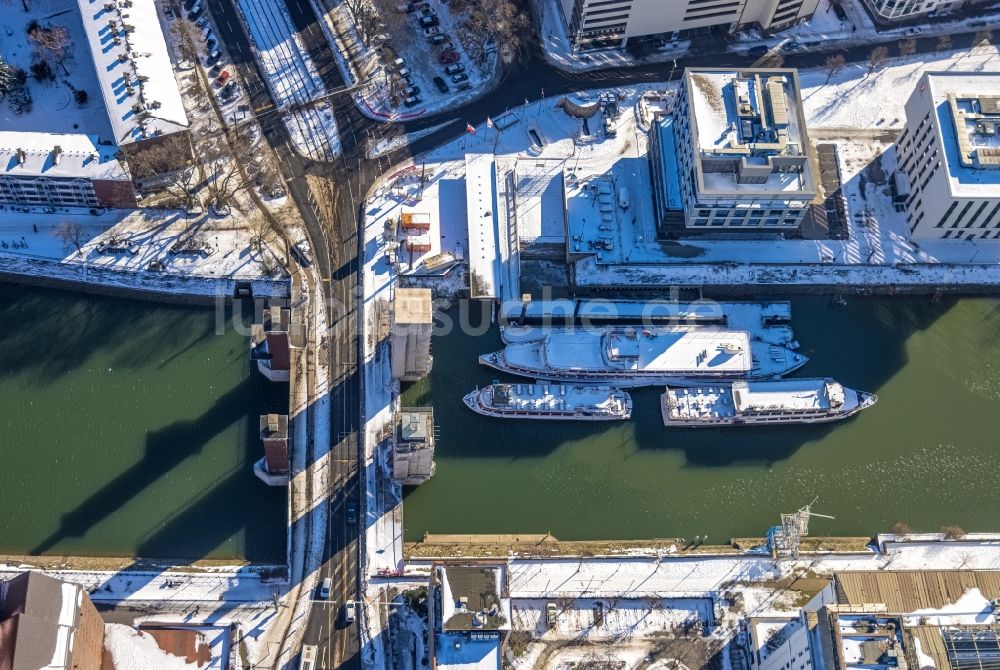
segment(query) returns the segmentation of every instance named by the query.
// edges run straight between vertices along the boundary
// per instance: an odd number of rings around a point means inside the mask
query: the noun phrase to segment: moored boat
[[[621,420],[630,418],[632,407],[632,400],[628,393],[610,386],[509,383],[495,383],[467,394],[463,399],[467,407],[480,414],[503,418],[570,420],[594,421],[603,420]]]
[[[601,383],[614,386],[631,387],[666,384],[695,385],[712,381],[729,382],[741,379],[763,379],[776,378],[796,370],[807,362],[808,358],[785,347],[751,339],[747,331],[713,327],[674,326],[646,328],[617,327],[577,330],[556,330],[534,340],[509,343],[503,350],[480,356],[480,363],[511,374],[563,383]]]
[[[821,423],[845,419],[878,401],[874,394],[847,388],[835,380],[814,378],[771,381],[738,381],[728,384],[709,384],[692,387],[668,385],[661,399],[661,412],[665,426],[716,426],[725,425]]]

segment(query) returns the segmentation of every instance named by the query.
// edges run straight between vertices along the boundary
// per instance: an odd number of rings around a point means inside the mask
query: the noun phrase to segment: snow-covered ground
[[[294,26],[285,4],[259,0],[239,0],[238,7],[240,15],[248,29],[255,54],[265,74],[265,79],[279,109],[286,112],[283,119],[299,152],[317,160],[330,160],[341,152],[339,132],[328,101],[317,106],[313,103],[327,93],[319,74]]]
[[[887,184],[895,167],[894,139],[904,121],[903,104],[924,70],[978,71],[1000,65],[997,47],[987,46],[931,56],[896,58],[869,75],[867,66],[849,65],[829,79],[823,70],[801,71],[803,104],[813,144],[832,143],[837,147],[850,231],[848,240],[701,240],[692,238],[669,244],[657,242],[652,204],[645,198],[635,197],[628,215],[618,215],[613,249],[597,252],[578,263],[576,277],[579,284],[605,285],[643,283],[655,285],[809,283],[849,287],[927,284],[983,285],[1000,281],[1000,245],[984,242],[910,241],[904,214],[893,208]],[[617,133],[612,139],[591,127],[588,135],[581,121],[559,110],[560,98],[546,99],[509,112],[502,127],[479,123],[474,134],[467,134],[432,151],[419,160],[429,176],[422,191],[420,210],[458,212],[447,219],[461,219],[461,209],[440,194],[454,185],[457,194],[467,153],[495,154],[499,163],[520,160],[519,176],[531,177],[531,188],[518,194],[520,238],[545,237],[547,179],[557,186],[563,168],[570,165],[580,178],[611,174],[632,193],[646,194],[651,189],[643,108],[635,104],[645,92],[658,91],[657,96],[669,97],[677,84],[613,89],[622,110],[615,122]],[[404,193],[381,190],[374,197],[370,216],[389,216],[394,208],[417,207]],[[453,231],[442,231],[426,258],[451,250],[457,245]],[[582,222],[573,221],[571,233],[606,237],[595,230],[576,229]],[[598,91],[576,96],[596,100]],[[395,194],[398,202],[383,201]],[[542,144],[528,134],[533,130]]]
[[[366,44],[360,35],[347,3],[312,0],[328,39],[334,47],[334,53],[345,80],[362,86],[352,94],[361,112],[378,121],[396,121],[415,118],[430,113],[437,113],[458,107],[482,95],[495,84],[498,72],[496,49],[488,50],[482,63],[471,59],[462,39],[461,22],[453,16],[447,3],[441,0],[427,0],[440,21],[439,32],[450,37],[453,49],[459,53],[468,79],[464,82],[454,82],[437,58],[443,50],[433,45],[424,35],[416,13],[399,12],[384,18],[393,46],[405,61],[414,86],[418,88],[421,102],[411,107],[403,105],[405,84],[394,87],[390,84],[395,69],[383,62],[375,39]],[[441,76],[449,90],[442,93],[433,82],[434,76]],[[384,7],[393,12],[391,4],[385,3]]]
[[[27,87],[33,101],[31,111],[19,115],[10,110],[9,101],[0,101],[0,128],[10,131],[96,134],[106,141],[114,139],[103,101],[95,69],[90,56],[86,35],[76,0],[36,0],[26,4],[28,11],[19,3],[4,6],[4,25],[0,30],[0,54],[6,62],[28,72]],[[30,75],[30,66],[34,59],[34,50],[27,36],[26,27],[33,20],[39,21],[42,26],[63,27],[68,31],[70,44],[64,66],[52,65],[55,81],[39,82]],[[73,98],[74,89],[86,91],[88,98],[83,106],[78,105]]]

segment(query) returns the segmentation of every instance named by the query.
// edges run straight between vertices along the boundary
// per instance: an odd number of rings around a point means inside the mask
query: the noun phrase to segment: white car
[[[344,604],[344,620],[345,624],[350,624],[354,622],[356,617],[356,606],[354,600],[347,600]]]
[[[332,585],[332,579],[328,577],[324,579],[321,586],[319,595],[322,600],[328,600],[329,598]]]
[[[920,27],[912,27],[905,30],[905,35],[910,36],[915,36],[921,34],[922,31]]]

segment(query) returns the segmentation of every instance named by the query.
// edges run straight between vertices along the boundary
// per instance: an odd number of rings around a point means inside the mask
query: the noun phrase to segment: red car
[[[460,55],[455,51],[446,51],[441,53],[439,57],[439,62],[443,64],[455,63],[460,60]]]
[[[223,70],[219,75],[217,79],[217,85],[221,85],[227,81],[230,75],[229,70]]]

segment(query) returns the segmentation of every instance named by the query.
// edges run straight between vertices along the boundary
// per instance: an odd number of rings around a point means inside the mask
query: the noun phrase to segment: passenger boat
[[[632,399],[626,392],[609,386],[508,383],[495,383],[467,394],[464,398],[465,405],[479,414],[502,418],[572,420],[592,421],[629,419],[632,409]]]
[[[845,419],[874,404],[878,400],[874,394],[848,389],[835,380],[814,378],[771,381],[737,381],[730,384],[714,385],[710,384],[693,387],[668,386],[661,398],[661,412],[665,426],[708,426],[762,424],[795,424],[828,422]]]
[[[616,327],[576,330],[554,330],[536,340],[511,342],[502,350],[481,356],[480,363],[511,374],[563,383],[600,383],[621,387],[635,387],[653,385],[700,385],[709,381],[730,382],[742,379],[771,379],[790,373],[806,363],[808,358],[785,347],[751,339],[748,332],[717,327],[672,326],[646,328]]]

